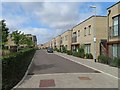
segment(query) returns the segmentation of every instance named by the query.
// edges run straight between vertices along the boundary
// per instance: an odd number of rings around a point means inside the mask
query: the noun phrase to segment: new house
[[[110,57],[120,57],[120,2],[117,3],[112,6],[108,8],[107,7],[108,13],[108,33],[109,31],[108,36],[108,49],[109,47],[108,52]]]
[[[77,51],[77,50],[80,46],[84,46],[85,52],[86,53],[91,53],[94,57],[94,54],[95,50],[96,52],[97,57],[100,53],[101,43],[102,41],[106,41],[107,42],[107,18],[106,16],[92,16],[90,17],[77,25],[74,28],[73,26],[72,33],[72,51]]]

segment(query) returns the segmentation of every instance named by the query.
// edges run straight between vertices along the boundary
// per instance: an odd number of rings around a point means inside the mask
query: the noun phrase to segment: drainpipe
[[[108,10],[107,21],[108,19],[108,43],[109,41],[109,16],[111,12],[111,10]],[[107,51],[109,57],[109,45],[107,43],[107,47],[108,53]]]

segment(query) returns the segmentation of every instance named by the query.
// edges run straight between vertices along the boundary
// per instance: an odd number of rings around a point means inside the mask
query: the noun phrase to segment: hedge
[[[98,62],[106,64],[109,64],[111,60],[111,58],[107,56],[103,55],[99,55],[101,56],[98,56]]]
[[[112,59],[111,58],[110,65],[112,66],[119,67],[120,69],[120,57],[116,57]]]
[[[12,88],[21,80],[25,73],[32,59],[35,52],[35,49],[25,49],[27,50],[23,50],[21,51],[10,55],[2,58],[2,90],[10,90]]]
[[[72,51],[71,50],[67,50],[67,53],[68,55],[72,55]]]
[[[87,59],[93,59],[93,55],[90,53],[86,53],[85,55]]]
[[[98,62],[110,65],[110,66],[119,67],[120,69],[120,57],[111,58],[107,56],[103,55],[99,55],[101,56],[98,56]]]

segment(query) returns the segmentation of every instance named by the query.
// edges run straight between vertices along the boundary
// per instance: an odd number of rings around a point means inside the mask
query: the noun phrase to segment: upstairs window
[[[88,28],[88,35],[92,34],[91,33],[91,25],[89,25]]]
[[[80,30],[78,30],[78,38],[80,35]]]
[[[67,42],[67,36],[66,34],[65,39]]]
[[[84,29],[84,36],[86,36],[86,26]]]
[[[118,17],[114,17],[113,20],[113,36],[118,36]]]

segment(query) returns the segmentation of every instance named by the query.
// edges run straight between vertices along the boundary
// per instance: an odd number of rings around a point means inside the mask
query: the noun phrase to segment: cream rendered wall
[[[95,48],[99,48],[97,50],[97,57],[100,53],[100,49],[99,45],[101,41],[101,39],[106,39],[107,40],[108,39],[108,35],[107,24],[107,17],[98,17],[96,21],[96,45],[97,47]],[[94,19],[95,19],[95,18],[94,17]]]

